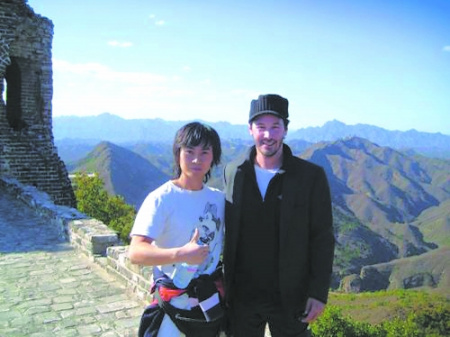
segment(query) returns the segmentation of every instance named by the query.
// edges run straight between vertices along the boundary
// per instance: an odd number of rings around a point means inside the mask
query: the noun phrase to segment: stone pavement
[[[0,188],[0,337],[24,336],[39,337],[56,336],[60,337],[71,336],[136,336],[140,317],[144,306],[137,298],[127,294],[124,285],[86,257],[79,255],[69,243],[59,239],[51,226],[37,216],[20,201],[15,199]]]

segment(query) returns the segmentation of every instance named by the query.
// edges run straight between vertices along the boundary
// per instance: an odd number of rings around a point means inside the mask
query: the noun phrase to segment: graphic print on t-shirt
[[[197,223],[195,227],[199,229],[199,237],[198,244],[203,245],[209,245],[210,249],[210,253],[208,257],[204,262],[199,269],[199,271],[206,270],[214,260],[215,250],[218,244],[217,239],[219,236],[219,231],[221,223],[221,219],[217,216],[217,205],[207,202],[204,209],[203,215],[200,215],[198,225]]]

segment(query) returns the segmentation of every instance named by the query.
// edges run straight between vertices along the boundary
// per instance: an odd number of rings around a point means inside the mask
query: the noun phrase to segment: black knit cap
[[[283,120],[288,121],[289,114],[288,111],[288,100],[278,95],[274,94],[269,94],[265,95],[260,95],[257,100],[252,100],[250,109],[249,118],[249,124],[257,117],[264,114],[271,114],[283,119]]]

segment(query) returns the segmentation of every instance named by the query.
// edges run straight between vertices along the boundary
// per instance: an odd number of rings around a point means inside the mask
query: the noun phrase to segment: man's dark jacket
[[[333,262],[335,241],[332,224],[332,213],[330,193],[327,179],[324,171],[321,167],[309,162],[293,156],[291,150],[287,145],[283,145],[283,162],[280,173],[284,175],[283,180],[280,218],[279,223],[279,286],[284,309],[295,315],[300,314],[305,308],[307,298],[312,297],[326,304],[327,301]],[[245,206],[241,202],[245,176],[243,165],[253,165],[253,159],[256,152],[253,146],[245,158],[229,164],[225,167],[225,188],[226,198],[225,223],[224,275],[226,295],[232,294],[236,262],[237,247],[239,240],[241,213],[246,211]],[[233,300],[229,297],[228,302]]]

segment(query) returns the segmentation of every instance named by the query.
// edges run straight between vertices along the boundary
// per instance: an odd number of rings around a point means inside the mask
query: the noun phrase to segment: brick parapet
[[[47,193],[39,191],[36,187],[25,185],[14,178],[0,177],[0,191],[4,191],[13,195],[27,207],[31,208],[38,216],[45,219],[54,225],[60,236],[69,241],[74,248],[93,262],[99,265],[126,285],[127,290],[137,296],[141,301],[148,302],[151,298],[150,290],[152,279],[152,268],[135,265],[131,264],[127,255],[128,251],[128,246],[122,244],[116,232],[97,219],[93,219],[73,208],[55,204]]]

